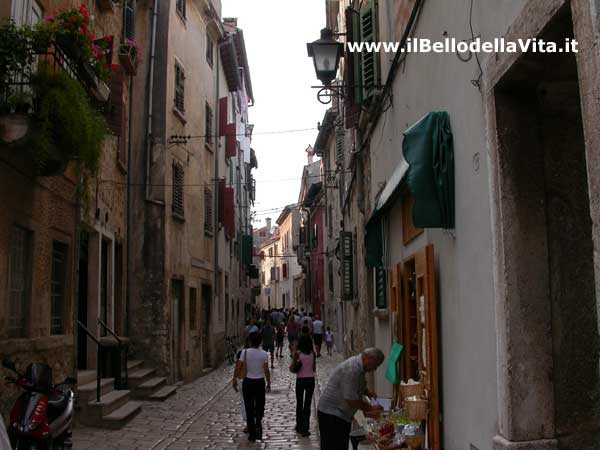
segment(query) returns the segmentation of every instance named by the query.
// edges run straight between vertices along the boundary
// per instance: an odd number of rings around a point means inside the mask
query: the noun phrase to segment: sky
[[[252,147],[256,152],[259,167],[253,171],[257,182],[255,208],[257,222],[252,224],[256,228],[263,226],[266,218],[271,217],[274,225],[284,205],[298,202],[299,190],[303,167],[307,162],[306,148],[314,143],[318,133],[316,127],[322,120],[327,107],[319,102],[316,96],[317,90],[310,88],[321,84],[316,78],[312,61],[307,55],[306,43],[320,38],[320,30],[325,27],[325,1],[318,0],[222,0],[222,17],[238,17],[238,27],[243,29],[251,75],[255,104],[249,111],[249,121],[255,125],[253,134]],[[307,131],[277,134],[262,134],[276,131],[306,129],[315,128]]]

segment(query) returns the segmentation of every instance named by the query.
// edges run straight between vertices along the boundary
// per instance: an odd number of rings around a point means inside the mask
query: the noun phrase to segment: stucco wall
[[[479,71],[474,57],[469,63],[463,63],[453,54],[409,54],[396,77],[393,92],[394,104],[381,119],[374,133],[376,146],[371,146],[371,201],[402,159],[402,132],[430,111],[448,111],[454,136],[455,151],[456,229],[451,232],[429,230],[405,249],[401,241],[401,215],[397,204],[391,215],[391,227],[397,237],[391,241],[390,264],[394,265],[428,243],[434,243],[439,308],[443,429],[444,433],[443,446],[450,450],[468,448],[471,444],[481,450],[493,448],[491,438],[495,433],[497,416],[496,369],[496,348],[491,256],[491,232],[484,115],[481,93],[470,81],[477,78]],[[469,1],[447,2],[440,0],[425,1],[413,36],[435,40],[443,39],[445,33],[460,40],[470,38],[469,21]],[[475,34],[487,39],[502,36],[524,5],[525,1],[497,2],[487,0],[474,3],[473,22]],[[381,0],[379,4],[380,40],[393,40],[391,20],[396,1]],[[378,342],[389,342],[388,323],[376,320]],[[381,54],[381,62],[384,81],[392,56]]]

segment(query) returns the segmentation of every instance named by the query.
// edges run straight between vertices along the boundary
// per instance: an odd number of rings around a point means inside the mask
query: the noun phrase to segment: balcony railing
[[[69,57],[63,48],[57,44],[44,51],[32,49],[32,53],[34,57],[33,65],[30,70],[23,73],[16,73],[9,77],[4,89],[0,89],[3,96],[0,100],[7,102],[14,94],[24,93],[31,94],[31,77],[35,74],[37,67],[41,64],[46,64],[52,72],[62,71],[68,74],[72,78],[78,81],[90,95],[93,99],[99,102],[107,102],[110,92],[105,82],[101,80],[96,76],[92,67],[87,63],[80,61],[73,57]]]

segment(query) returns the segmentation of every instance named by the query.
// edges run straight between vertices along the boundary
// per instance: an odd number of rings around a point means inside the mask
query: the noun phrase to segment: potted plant
[[[36,110],[32,117],[34,126],[22,146],[24,150],[32,151],[37,173],[46,176],[62,173],[70,160],[77,159],[80,163],[80,168],[87,172],[96,172],[101,154],[103,142],[108,132],[104,118],[92,108],[88,97],[81,85],[63,72],[53,72],[45,65],[41,65],[32,80],[36,102]]]
[[[137,69],[139,49],[138,44],[134,40],[126,39],[124,43],[121,43],[119,50],[119,60],[127,75],[134,76],[136,75]]]

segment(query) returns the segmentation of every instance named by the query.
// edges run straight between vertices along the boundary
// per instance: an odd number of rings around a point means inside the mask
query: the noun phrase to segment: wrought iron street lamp
[[[313,58],[317,78],[323,83],[325,87],[329,87],[331,83],[336,77],[339,65],[340,59],[342,57],[344,48],[343,44],[335,40],[333,31],[328,28],[321,29],[321,38],[311,43],[307,43],[308,56]]]

